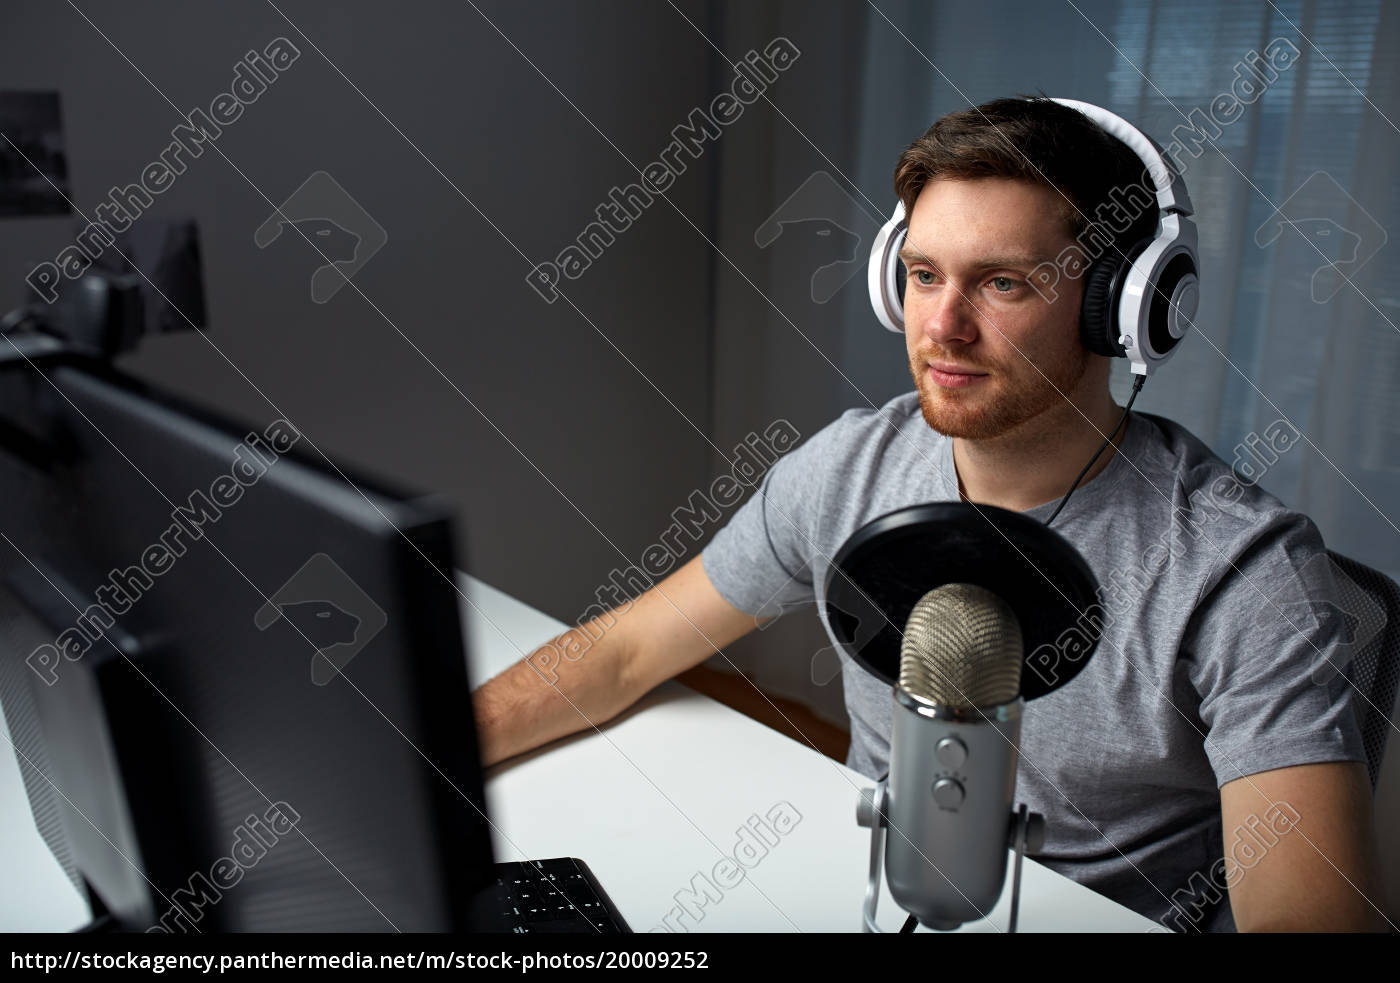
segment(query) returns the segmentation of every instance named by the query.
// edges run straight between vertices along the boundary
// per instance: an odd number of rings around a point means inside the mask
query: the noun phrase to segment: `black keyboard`
[[[587,933],[619,934],[632,932],[586,865],[576,858],[557,858],[545,860],[496,863],[497,883],[480,897],[482,922],[489,930],[514,933]]]

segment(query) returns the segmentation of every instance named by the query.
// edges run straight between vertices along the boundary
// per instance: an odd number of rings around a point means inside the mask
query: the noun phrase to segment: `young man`
[[[1168,420],[1133,414],[1060,513],[1054,527],[1082,553],[1100,581],[1105,627],[1098,650],[1078,678],[1025,708],[1016,798],[1048,818],[1043,863],[1177,930],[1281,929],[1322,930],[1384,928],[1367,773],[1352,690],[1340,674],[1317,671],[1345,640],[1340,618],[1320,623],[1297,612],[1332,591],[1319,534],[1310,521],[1239,479],[1197,439]],[[903,153],[896,169],[896,190],[910,219],[904,251],[906,344],[915,390],[876,410],[852,410],[772,466],[760,489],[696,558],[626,608],[582,660],[561,663],[556,687],[521,663],[474,695],[488,764],[609,719],[658,684],[704,660],[754,627],[755,616],[820,594],[831,559],[851,533],[873,517],[910,504],[961,498],[1046,518],[1121,417],[1108,386],[1110,359],[1086,351],[1078,336],[1082,283],[1062,279],[1053,300],[1032,288],[1032,271],[1079,241],[1111,190],[1143,182],[1143,163],[1079,112],[1047,100],[1009,99],[946,116]],[[849,765],[874,779],[887,767],[892,710],[889,687],[849,662],[843,678],[853,734]],[[1145,214],[1117,237],[1120,250],[1153,233],[1155,215]]]

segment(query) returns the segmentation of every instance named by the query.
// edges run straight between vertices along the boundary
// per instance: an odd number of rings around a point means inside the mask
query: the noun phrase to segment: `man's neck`
[[[960,494],[968,501],[1020,512],[1060,499],[1121,418],[1122,410],[1104,390],[1093,406],[1064,403],[1006,434],[990,440],[954,439],[953,454]],[[1126,433],[1126,426],[1078,485],[1082,488],[1107,467]]]

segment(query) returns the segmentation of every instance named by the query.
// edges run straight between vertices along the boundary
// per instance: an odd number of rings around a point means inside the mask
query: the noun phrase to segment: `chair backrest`
[[[1381,573],[1363,564],[1329,550],[1328,557],[1343,575],[1335,578],[1339,592],[1338,603],[1348,613],[1381,611],[1378,615],[1360,617],[1356,627],[1356,643],[1345,672],[1351,682],[1365,698],[1362,704],[1362,734],[1372,788],[1376,788],[1388,737],[1392,728],[1391,715],[1400,678],[1400,586]]]

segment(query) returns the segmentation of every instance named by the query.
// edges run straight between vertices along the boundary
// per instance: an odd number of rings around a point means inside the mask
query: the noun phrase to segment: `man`
[[[1048,818],[1041,862],[1177,930],[1322,930],[1384,927],[1368,782],[1351,687],[1341,674],[1318,674],[1319,662],[1344,642],[1340,620],[1304,623],[1295,603],[1329,596],[1320,537],[1311,522],[1239,479],[1197,439],[1168,420],[1134,414],[1067,502],[1054,525],[1084,556],[1103,586],[1104,636],[1096,655],[1071,683],[1026,707],[1016,797]],[[895,188],[907,213],[905,336],[914,390],[878,410],[852,410],[775,464],[756,493],[698,557],[636,600],[577,663],[563,662],[556,689],[523,663],[488,683],[474,697],[488,764],[608,719],[663,681],[699,663],[754,627],[755,617],[820,594],[831,559],[851,533],[876,515],[919,502],[963,499],[1047,518],[1123,414],[1109,393],[1109,359],[1089,353],[1078,338],[1082,283],[1062,281],[1052,299],[1032,288],[1032,271],[1081,240],[1111,189],[1142,183],[1143,163],[1077,111],[1046,100],[1011,99],[949,115],[902,154]],[[843,678],[852,732],[849,765],[874,779],[887,767],[892,710],[889,687],[850,663]],[[1120,250],[1153,233],[1156,216],[1146,213],[1116,238]]]

